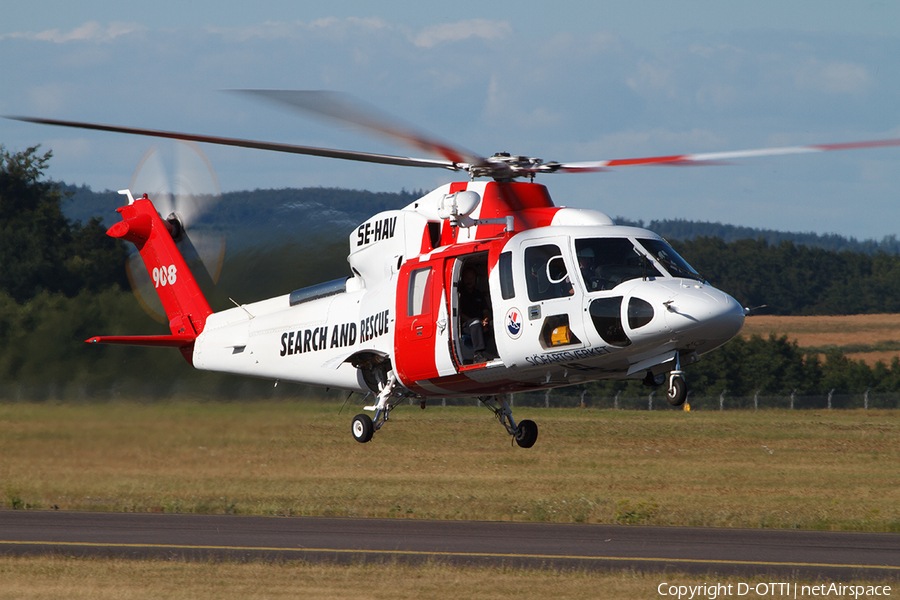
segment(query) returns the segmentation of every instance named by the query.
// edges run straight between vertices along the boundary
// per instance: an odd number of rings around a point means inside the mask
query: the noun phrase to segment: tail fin
[[[138,345],[179,347],[187,360],[191,362],[193,341],[203,331],[207,317],[213,312],[176,246],[171,233],[172,225],[161,218],[150,200],[145,197],[134,201],[130,191],[122,191],[129,197],[129,204],[118,209],[123,219],[108,230],[108,235],[126,240],[135,244],[152,279],[168,319],[171,336],[112,336],[91,338],[86,342]]]

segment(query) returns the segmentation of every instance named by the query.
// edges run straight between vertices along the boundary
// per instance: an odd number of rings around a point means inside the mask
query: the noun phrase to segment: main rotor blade
[[[557,169],[558,172],[594,172],[608,170],[612,168],[626,166],[667,165],[678,166],[719,163],[735,159],[813,153],[844,150],[900,146],[900,138],[842,143],[784,147],[761,149],[677,155],[585,162],[562,163]]]
[[[354,151],[314,147],[232,138],[118,126],[81,122],[20,116],[9,116],[10,119],[40,124],[147,136],[248,148],[357,161],[402,166],[441,168],[453,170],[463,170],[466,166],[455,161],[406,157]]]
[[[486,165],[485,159],[472,152],[426,134],[407,124],[401,123],[385,113],[364,104],[347,94],[326,91],[255,89],[236,89],[231,91],[258,97],[293,108],[324,116],[342,122],[351,124],[400,141],[424,151],[435,154],[455,163],[467,163],[471,165]]]

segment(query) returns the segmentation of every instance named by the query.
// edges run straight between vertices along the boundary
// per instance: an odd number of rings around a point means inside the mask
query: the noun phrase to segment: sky
[[[843,142],[900,137],[900,1],[760,0],[753,2],[634,0],[627,2],[454,2],[450,3],[333,1],[329,2],[196,0],[155,2],[0,0],[0,115],[25,115],[421,157],[421,152],[360,131],[226,91],[243,88],[333,90],[348,93],[432,135],[486,156],[499,151],[569,162]],[[585,207],[636,220],[683,218],[789,231],[833,233],[864,239],[900,234],[900,147],[745,160],[722,166],[624,168],[602,173],[539,176],[558,205]],[[428,190],[466,175],[441,170],[386,166],[203,145],[222,190],[320,186],[388,191]],[[127,188],[143,156],[154,146],[162,156],[174,155],[174,142],[0,120],[0,143],[10,152],[36,145],[53,152],[49,177],[98,190]]]

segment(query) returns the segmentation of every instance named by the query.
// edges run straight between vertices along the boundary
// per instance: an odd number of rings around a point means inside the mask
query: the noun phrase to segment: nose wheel
[[[666,398],[670,405],[675,406],[680,406],[684,404],[687,396],[687,386],[682,375],[674,374],[674,371],[669,379],[669,383],[667,389]]]
[[[680,358],[680,354],[676,352],[675,359],[675,368],[669,374],[666,398],[670,405],[675,406],[680,406],[684,404],[687,396],[687,387],[684,377],[684,372],[681,368]]]

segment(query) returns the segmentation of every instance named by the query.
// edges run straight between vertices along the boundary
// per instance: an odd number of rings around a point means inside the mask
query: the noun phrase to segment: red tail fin
[[[117,209],[123,219],[108,230],[107,235],[124,239],[135,244],[152,279],[167,316],[172,336],[99,337],[91,338],[88,342],[180,347],[190,363],[193,341],[204,329],[207,317],[213,313],[211,309],[172,238],[169,224],[162,220],[151,201],[144,197]]]

